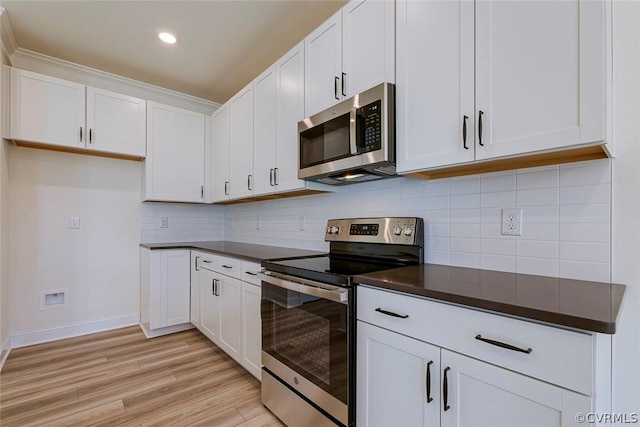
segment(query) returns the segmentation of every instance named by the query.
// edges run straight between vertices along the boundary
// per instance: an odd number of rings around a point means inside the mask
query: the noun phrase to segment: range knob
[[[339,230],[339,228],[335,226],[331,226],[333,227],[330,227],[330,233],[333,234],[338,234]]]
[[[412,235],[413,231],[414,230],[410,227],[406,227],[404,230],[404,235],[408,236]]]
[[[326,229],[326,234],[331,234],[331,227],[328,226]]]
[[[398,236],[401,235],[402,231],[402,228],[398,226],[395,226],[392,231],[394,235]]]

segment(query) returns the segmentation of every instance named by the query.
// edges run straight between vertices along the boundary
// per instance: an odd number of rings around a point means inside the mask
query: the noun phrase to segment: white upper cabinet
[[[204,202],[204,190],[205,118],[204,114],[194,112],[153,102],[148,102],[147,121],[147,157],[145,163],[145,201]]]
[[[254,178],[253,189],[253,195],[273,193],[275,189],[276,139],[276,66],[271,66],[253,81],[253,103],[254,122],[253,135],[253,174]]]
[[[212,176],[211,189],[213,202],[229,199],[230,167],[229,161],[230,157],[229,112],[229,102],[220,107],[213,113],[212,118],[212,171],[211,178]]]
[[[377,0],[353,0],[305,38],[305,67],[306,71],[305,92],[305,115],[310,116],[344,99],[384,81],[394,82],[394,2]]]
[[[146,101],[141,99],[91,87],[87,87],[87,118],[88,138],[86,148],[103,152],[119,153],[134,156],[144,157],[146,144],[145,134],[146,116]]]
[[[10,68],[10,119],[4,137],[26,143],[34,143],[43,147],[50,146],[65,147],[74,151],[82,150],[90,150],[95,153],[106,153],[126,157],[145,158],[145,127],[146,101],[141,99],[15,68]]]
[[[253,191],[253,84],[252,82],[229,100],[230,116],[230,126],[229,130],[230,140],[230,179],[229,190],[230,198],[239,198],[251,196]]]
[[[578,0],[557,2],[523,1],[476,1],[419,2],[397,0],[397,160],[399,172],[411,172],[468,162],[554,150],[575,146],[604,143],[605,95],[605,7],[603,1]]]

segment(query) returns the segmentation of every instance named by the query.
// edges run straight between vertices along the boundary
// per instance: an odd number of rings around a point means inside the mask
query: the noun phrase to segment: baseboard
[[[144,334],[147,339],[154,338],[160,336],[169,334],[179,332],[186,330],[192,329],[195,327],[190,323],[185,323],[157,329],[150,330],[141,322],[139,325]]]
[[[0,346],[0,372],[2,372],[2,370],[7,359],[11,351],[11,347],[10,344],[11,342],[10,337],[7,337],[2,343]]]
[[[136,325],[140,322],[140,313],[134,313],[127,315],[107,318],[70,325],[65,325],[48,328],[13,334],[11,336],[11,348],[16,348],[73,337]]]

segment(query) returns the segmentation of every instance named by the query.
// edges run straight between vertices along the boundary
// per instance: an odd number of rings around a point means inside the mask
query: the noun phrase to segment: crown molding
[[[11,64],[10,59],[11,55],[15,52],[17,48],[17,44],[12,28],[9,18],[8,13],[6,9],[0,6],[0,40],[1,44],[0,48],[2,56],[3,64]]]
[[[60,59],[36,52],[21,48],[17,48],[10,57],[13,66],[31,71],[45,74],[79,83],[114,91],[141,98],[197,111],[206,114],[210,114],[218,108],[221,104],[208,100],[135,80]]]

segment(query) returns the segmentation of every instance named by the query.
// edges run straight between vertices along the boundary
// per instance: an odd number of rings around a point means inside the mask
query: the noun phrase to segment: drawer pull
[[[246,274],[253,276],[257,276],[257,273],[251,272],[249,271],[245,271]]]
[[[426,368],[426,385],[427,403],[433,402],[433,398],[431,396],[431,375],[430,370],[431,366],[433,363],[433,361],[429,361],[427,364]]]
[[[483,338],[479,333],[475,338],[476,339],[487,343],[496,346],[510,350],[527,354],[529,354],[533,351],[532,348],[524,349],[501,342],[493,340],[487,338]]]
[[[234,267],[227,265],[226,265],[222,265],[223,269],[224,268],[230,269]]]
[[[443,390],[443,408],[445,412],[449,410],[451,408],[448,404],[448,378],[447,374],[450,369],[450,367],[448,367],[444,369]]]
[[[409,317],[409,315],[403,315],[388,311],[381,308],[376,308],[375,311],[389,316],[405,319]]]
[[[209,260],[204,260],[203,258],[202,262],[205,263],[209,264],[213,262]]]

